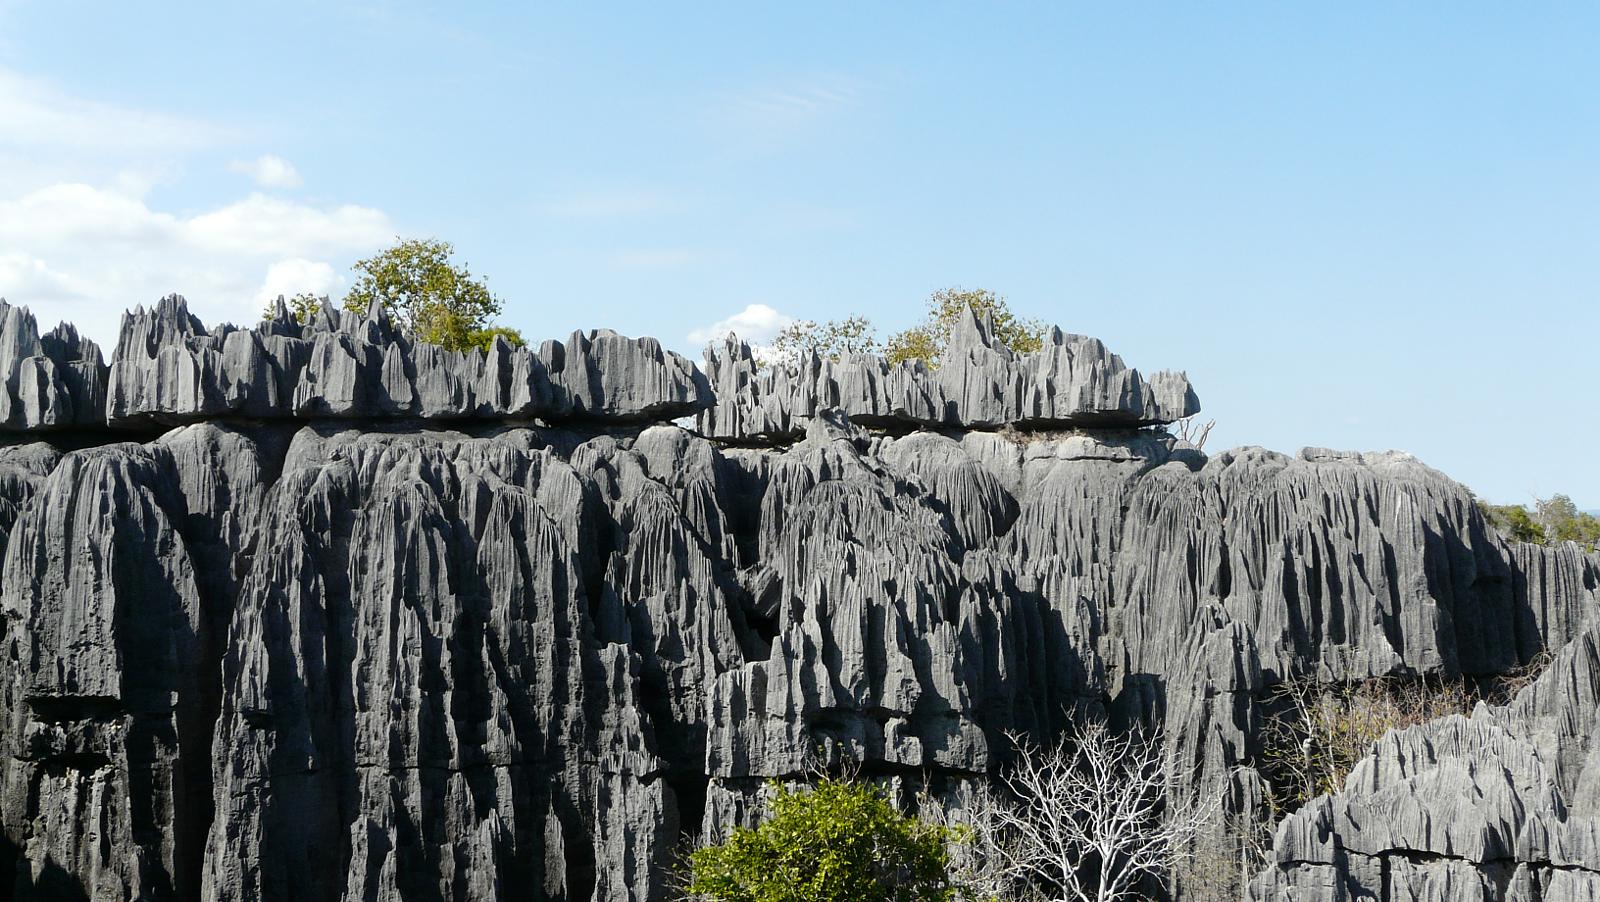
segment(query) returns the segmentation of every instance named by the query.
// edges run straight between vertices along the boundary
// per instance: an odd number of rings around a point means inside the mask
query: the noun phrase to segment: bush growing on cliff
[[[494,326],[490,320],[501,312],[502,304],[480,277],[474,277],[466,266],[452,263],[453,244],[435,239],[400,240],[393,246],[354,265],[358,279],[344,300],[344,308],[363,315],[372,303],[380,300],[396,321],[412,331],[419,340],[455,350],[490,347],[497,334],[516,346],[524,343],[519,333],[509,328]]]
[[[1272,792],[1268,801],[1276,820],[1319,795],[1339,791],[1353,768],[1387,732],[1421,724],[1447,715],[1469,713],[1479,696],[1458,678],[1426,677],[1377,679],[1341,684],[1324,684],[1309,680],[1291,680],[1278,688],[1278,713],[1268,718],[1263,733],[1263,755]]]
[[[933,292],[926,301],[927,311],[923,322],[891,337],[886,345],[885,352],[890,364],[919,358],[931,368],[939,367],[953,329],[968,307],[980,316],[987,314],[992,318],[995,338],[1016,353],[1031,353],[1041,348],[1046,327],[1039,322],[1019,317],[1011,312],[1005,298],[987,289],[966,290],[959,288],[948,288]]]
[[[773,340],[772,351],[781,358],[792,359],[804,353],[813,352],[824,358],[838,360],[844,353],[876,353],[879,349],[874,328],[868,317],[853,315],[841,320],[832,320],[821,323],[808,320],[797,321],[783,328]]]
[[[501,301],[491,293],[483,279],[473,277],[468,268],[452,263],[453,244],[435,239],[404,240],[353,266],[358,279],[343,301],[343,308],[363,316],[374,301],[381,301],[392,319],[411,331],[419,340],[458,351],[480,348],[489,350],[497,336],[518,347],[525,342],[517,330],[491,323],[502,308]],[[328,299],[303,291],[286,300],[291,315],[302,324],[309,322]],[[269,320],[275,313],[275,302],[266,304],[261,317]]]
[[[1041,349],[1046,327],[1041,323],[1019,317],[1011,312],[1005,298],[987,289],[948,288],[933,292],[926,301],[927,310],[923,322],[894,335],[881,346],[877,340],[875,327],[868,317],[858,315],[822,322],[803,320],[792,323],[779,332],[771,348],[781,360],[812,351],[827,359],[837,360],[845,353],[882,353],[891,364],[919,359],[932,369],[939,366],[952,331],[968,306],[980,316],[989,315],[994,323],[994,337],[1016,353],[1030,353]]]
[[[1521,505],[1492,505],[1480,501],[1479,506],[1487,520],[1506,537],[1515,541],[1539,544],[1569,541],[1576,542],[1593,551],[1600,543],[1600,519],[1591,514],[1579,511],[1569,496],[1557,494],[1548,499],[1536,499],[1532,511]]]
[[[947,847],[956,832],[900,814],[877,788],[864,783],[826,779],[809,789],[791,790],[773,783],[768,818],[755,828],[736,828],[723,844],[698,849],[690,855],[692,874],[687,890],[691,897],[721,902],[901,902],[953,899]]]
[[[310,292],[301,292],[287,299],[286,304],[291,315],[301,324],[307,323],[321,308],[327,299]],[[270,302],[265,305],[262,314],[262,320],[270,319],[276,314],[276,302]]]

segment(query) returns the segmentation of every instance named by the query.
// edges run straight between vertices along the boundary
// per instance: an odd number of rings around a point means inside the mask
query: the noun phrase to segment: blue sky
[[[0,1],[0,293],[49,319],[72,318],[109,345],[120,309],[178,290],[207,321],[248,318],[265,294],[309,288],[339,293],[350,263],[398,235],[446,237],[506,301],[504,321],[539,339],[599,325],[656,337],[698,358],[698,335],[738,315],[753,333],[785,316],[822,319],[864,312],[886,331],[911,323],[929,291],[950,284],[999,290],[1018,311],[1102,338],[1135,367],[1187,369],[1216,428],[1212,444],[1408,450],[1495,501],[1521,501],[1563,490],[1585,507],[1600,507],[1600,469],[1588,461],[1600,435],[1594,344],[1600,337],[1600,7],[1526,4],[842,4],[553,7],[320,3],[115,5]]]

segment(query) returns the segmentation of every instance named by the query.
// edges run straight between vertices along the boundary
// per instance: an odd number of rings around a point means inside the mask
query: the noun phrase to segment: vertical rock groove
[[[1386,736],[1343,790],[1287,817],[1254,890],[1261,899],[1421,898],[1584,899],[1598,879],[1596,557],[1575,547],[1510,546],[1488,530],[1467,490],[1405,454],[1238,449],[1207,456],[1157,428],[1199,406],[1182,374],[1139,375],[1094,339],[1054,332],[1037,355],[1011,355],[972,317],[938,372],[863,356],[761,367],[736,339],[709,348],[704,371],[655,342],[598,330],[540,346],[456,353],[411,341],[377,308],[363,318],[329,309],[302,325],[282,311],[256,328],[206,327],[175,297],[129,314],[111,364],[67,326],[41,337],[25,309],[0,308],[0,897],[189,900],[666,899],[680,843],[756,819],[765,783],[850,764],[906,800],[924,785],[953,801],[1008,760],[1012,731],[1047,740],[1082,710],[1162,726],[1169,756],[1245,816],[1262,803],[1261,726],[1272,687],[1284,680],[1501,674],[1549,653],[1555,662],[1510,703]]]

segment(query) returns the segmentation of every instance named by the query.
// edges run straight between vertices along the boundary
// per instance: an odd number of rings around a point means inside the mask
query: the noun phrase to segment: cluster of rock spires
[[[968,312],[952,328],[944,366],[931,371],[919,361],[890,364],[875,354],[846,354],[836,361],[809,352],[789,366],[760,366],[749,346],[732,336],[707,348],[706,363],[716,402],[699,417],[699,433],[715,439],[794,438],[804,433],[807,421],[827,409],[839,409],[858,425],[989,429],[1004,426],[1031,428],[1070,426],[1143,426],[1170,423],[1199,413],[1198,399],[1184,374],[1162,371],[1148,382],[1095,339],[1049,329],[1038,352],[1019,355],[992,338],[992,325]]]
[[[27,312],[0,305],[7,441],[0,449],[0,898],[666,900],[682,843],[755,818],[765,782],[851,761],[910,801],[925,787],[953,805],[1005,760],[1010,730],[1048,739],[1085,706],[1161,724],[1174,765],[1195,773],[1194,793],[1224,792],[1237,818],[1217,825],[1219,843],[1263,805],[1262,726],[1272,686],[1293,677],[1345,682],[1383,674],[1495,675],[1554,654],[1554,663],[1509,704],[1388,736],[1337,795],[1318,799],[1280,824],[1268,865],[1234,888],[1270,900],[1600,899],[1600,746],[1594,739],[1600,667],[1593,625],[1600,561],[1575,549],[1509,545],[1487,527],[1468,491],[1406,455],[1238,450],[1208,456],[1153,427],[1199,410],[1182,375],[1139,376],[1096,341],[1054,332],[1036,355],[1011,355],[977,318],[962,325],[940,370],[861,357],[759,368],[737,340],[708,348],[705,372],[653,341],[594,331],[542,346],[460,354],[413,342],[377,311],[205,330],[177,298],[127,316],[110,366],[67,326],[41,338]],[[1175,895],[1208,899],[1202,881],[1179,875]]]

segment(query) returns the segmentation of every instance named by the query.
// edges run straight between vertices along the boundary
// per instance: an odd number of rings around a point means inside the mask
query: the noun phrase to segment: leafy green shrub
[[[417,339],[457,351],[491,347],[496,335],[517,346],[524,342],[515,329],[493,325],[492,318],[500,313],[503,305],[481,277],[475,277],[466,266],[452,263],[453,244],[435,239],[405,239],[369,258],[360,260],[353,266],[358,278],[344,299],[344,308],[363,316],[373,302],[381,302],[394,321],[413,332]]]
[[[1600,519],[1591,514],[1579,511],[1569,496],[1557,494],[1548,499],[1536,499],[1533,511],[1521,505],[1492,505],[1480,501],[1479,506],[1487,520],[1507,538],[1515,541],[1539,544],[1569,541],[1577,542],[1592,551],[1600,544]]]
[[[755,828],[736,828],[724,843],[699,849],[691,854],[692,875],[687,890],[691,896],[722,902],[899,902],[953,899],[947,845],[958,836],[953,829],[923,823],[897,812],[880,790],[868,784],[828,779],[809,789],[791,790],[773,782],[768,818]]]
[[[969,307],[979,316],[990,315],[994,328],[993,338],[1020,355],[1040,350],[1047,330],[1045,324],[1019,317],[1011,311],[1005,298],[987,289],[965,290],[958,288],[936,290],[927,300],[927,312],[923,323],[892,336],[886,345],[885,354],[891,364],[915,359],[922,360],[929,368],[938,368],[952,332]]]
[[[1546,540],[1544,530],[1527,509],[1520,505],[1492,505],[1480,501],[1479,505],[1486,518],[1503,536],[1514,541],[1539,544],[1544,544]]]

